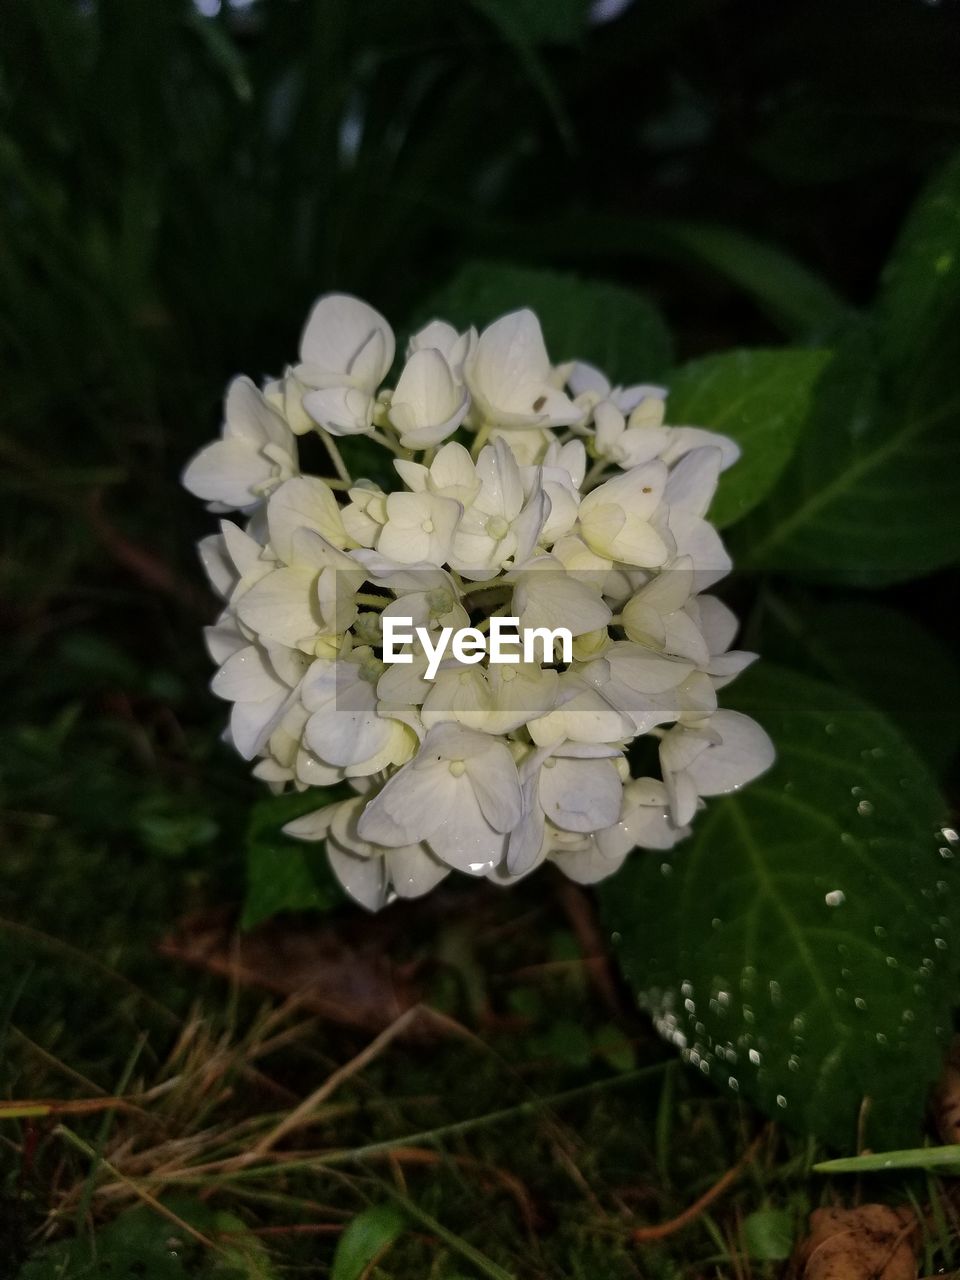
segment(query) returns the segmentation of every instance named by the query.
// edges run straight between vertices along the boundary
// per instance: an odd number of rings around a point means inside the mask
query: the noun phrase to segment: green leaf
[[[575,1068],[582,1068],[589,1064],[593,1051],[593,1045],[590,1034],[582,1024],[572,1019],[561,1018],[557,1020],[542,1033],[531,1038],[530,1045],[531,1051],[536,1057],[541,1055],[553,1061]]]
[[[849,306],[821,277],[781,249],[765,241],[715,223],[642,218],[577,210],[533,224],[518,220],[502,226],[501,235],[507,244],[532,256],[582,254],[588,245],[592,259],[619,262],[650,258],[684,266],[693,263],[720,275],[752,298],[777,326],[794,339],[820,341],[833,333],[849,315]]]
[[[771,771],[736,795],[710,801],[694,825],[694,836],[666,855],[636,852],[619,875],[599,889],[605,918],[619,940],[623,969],[661,1033],[717,1084],[756,1101],[771,1115],[840,1146],[853,1143],[860,1115],[871,1146],[908,1141],[919,1132],[927,1087],[938,1072],[955,992],[952,850],[939,827],[944,805],[922,763],[881,714],[843,690],[762,662],[727,692],[727,703],[759,720],[773,737],[779,757]]]
[[[513,1276],[462,1237],[450,1230],[413,1200],[396,1190],[392,1185],[381,1180],[381,1184],[392,1197],[394,1201],[404,1209],[408,1216],[425,1227],[430,1233],[471,1263],[481,1274],[490,1277],[490,1280],[516,1280]]]
[[[276,1274],[265,1246],[240,1218],[228,1211],[213,1211],[209,1226],[198,1222],[196,1225],[216,1238],[221,1252],[217,1255],[209,1255],[206,1271],[215,1280],[246,1280],[275,1280]]]
[[[180,1196],[166,1200],[166,1207],[182,1221],[218,1243],[217,1253],[205,1251],[187,1231],[146,1206],[138,1206],[126,1212],[91,1238],[87,1236],[50,1246],[25,1263],[18,1274],[18,1280],[105,1280],[106,1276],[121,1280],[135,1276],[143,1280],[180,1280],[188,1275],[220,1280],[276,1280],[266,1247],[238,1216]]]
[[[852,323],[845,332],[836,357],[822,377],[801,448],[771,498],[743,530],[741,564],[823,577],[839,577],[865,586],[881,586],[918,576],[955,562],[960,555],[960,521],[956,517],[954,478],[960,465],[960,361],[957,357],[960,317],[960,155],[946,167],[916,203],[884,274],[874,322]]]
[[[332,1280],[361,1280],[372,1263],[386,1251],[406,1229],[406,1217],[396,1205],[387,1203],[370,1207],[353,1218],[339,1240],[333,1263]]]
[[[931,1170],[947,1173],[960,1173],[960,1144],[898,1150],[837,1159],[821,1162],[812,1166],[815,1172],[830,1174],[885,1172],[905,1170]]]
[[[138,805],[132,817],[141,840],[147,849],[163,857],[178,858],[199,847],[212,843],[219,833],[219,824],[206,812],[184,806],[179,797],[162,793],[158,795],[146,795]]]
[[[954,657],[939,637],[901,610],[865,598],[822,602],[807,593],[796,592],[787,597],[769,592],[764,595],[764,620],[757,648],[764,654],[829,678],[863,697],[892,719],[931,766],[940,774],[948,767],[960,745],[960,722],[955,711],[960,702],[960,677]]]
[[[668,420],[672,423],[707,427],[733,437],[744,450],[738,462],[723,475],[709,515],[713,523],[721,528],[738,520],[764,499],[788,463],[807,415],[814,386],[830,355],[825,351],[790,348],[778,350],[741,350],[697,360],[683,367],[669,379]]]
[[[538,314],[551,358],[556,363],[576,358],[598,365],[616,383],[642,382],[661,378],[671,365],[671,338],[657,309],[642,295],[613,284],[545,270],[527,269],[496,262],[474,261],[467,264],[418,311],[421,323],[438,316],[463,329],[474,323],[479,329],[507,312],[528,306]]]
[[[953,562],[960,556],[960,521],[956,517],[955,475],[960,467],[960,434],[952,421],[960,410],[960,395],[904,400],[893,397],[884,380],[872,328],[865,322],[850,326],[819,381],[799,449],[766,502],[739,527],[733,543],[734,558],[739,565],[875,587],[912,578]]]
[[[794,1237],[794,1221],[792,1215],[786,1211],[767,1208],[751,1213],[743,1222],[742,1237],[745,1250],[751,1258],[763,1261],[781,1261],[787,1259],[792,1253]]]
[[[959,151],[925,190],[904,225],[896,247],[884,271],[877,306],[881,340],[887,359],[908,391],[939,373],[954,374],[953,385],[956,390],[958,331],[960,324],[960,155]],[[948,368],[941,368],[941,357],[947,356]]]
[[[329,869],[322,845],[292,839],[284,835],[281,828],[293,819],[343,797],[336,789],[326,789],[320,793],[313,789],[306,792],[272,797],[259,802],[252,808],[247,834],[247,888],[241,923],[242,928],[248,929],[270,916],[284,910],[330,910],[344,901],[343,894]]]
[[[25,1263],[18,1273],[18,1280],[102,1280],[107,1276],[123,1277],[136,1275],[141,1280],[181,1280],[188,1275],[187,1258],[198,1252],[192,1239],[165,1218],[144,1207],[138,1207],[125,1213],[91,1239],[86,1236],[76,1240],[60,1242],[46,1248]]]
[[[610,1023],[602,1026],[598,1029],[595,1039],[596,1050],[605,1061],[616,1070],[621,1072],[636,1069],[636,1055],[632,1044],[622,1029],[615,1024]]]
[[[684,258],[700,262],[732,282],[757,301],[765,312],[787,333],[794,337],[821,339],[832,333],[844,320],[848,309],[845,303],[821,277],[775,246],[720,225],[705,223],[666,222],[642,222],[637,225],[641,245],[646,242]]]

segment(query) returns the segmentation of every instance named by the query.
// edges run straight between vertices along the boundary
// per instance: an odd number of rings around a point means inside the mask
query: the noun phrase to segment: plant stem
[[[344,463],[338,448],[329,432],[325,428],[317,426],[317,431],[327,450],[336,471],[341,480],[350,488],[353,483],[349,471]]]
[[[368,433],[371,438],[387,448],[398,457],[406,459],[410,457],[409,451],[402,449],[398,442],[393,440],[383,432],[374,429]]]
[[[585,491],[591,487],[598,481],[609,464],[606,459],[598,459],[592,466],[587,473],[584,480],[582,488]]]

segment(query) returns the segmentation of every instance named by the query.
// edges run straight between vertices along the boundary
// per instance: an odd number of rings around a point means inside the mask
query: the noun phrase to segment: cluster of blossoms
[[[589,883],[615,872],[633,847],[666,850],[686,835],[703,797],[734,791],[770,766],[774,750],[765,732],[747,716],[718,708],[717,692],[755,657],[730,648],[738,624],[728,608],[706,590],[732,567],[719,536],[705,517],[719,477],[739,454],[733,441],[693,426],[665,426],[665,390],[651,385],[617,387],[583,361],[551,365],[537,318],[529,309],[506,315],[478,334],[435,320],[412,337],[394,389],[380,386],[394,362],[396,339],[384,318],[357,298],[327,294],[316,303],[303,332],[299,362],[262,389],[240,377],[227,390],[222,438],[202,450],[185,469],[184,484],[216,512],[237,514],[200,545],[202,561],[225,607],[206,639],[218,669],[212,690],[232,704],[228,740],[274,791],[349,785],[349,795],[287,825],[290,835],[325,842],[332,869],[350,894],[368,909],[427,892],[453,869],[508,885],[549,859],[575,880]],[[430,680],[425,647],[415,639],[404,663],[383,662],[383,617],[409,619],[429,637],[447,627],[489,630],[491,617],[517,617],[521,629],[564,627],[572,637],[572,661],[462,662],[447,654]],[[398,481],[392,492],[350,475],[334,438],[361,435],[390,451]],[[334,478],[300,474],[297,437],[316,432],[328,448]]]

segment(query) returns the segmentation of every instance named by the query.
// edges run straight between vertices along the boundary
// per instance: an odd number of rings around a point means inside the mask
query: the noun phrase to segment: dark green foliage
[[[960,458],[960,433],[956,428],[960,402],[960,256],[960,158],[954,158],[921,196],[885,269],[884,280],[873,314],[838,331],[836,359],[823,374],[800,448],[771,499],[744,528],[741,542],[744,564],[874,587],[904,581],[955,563],[960,553],[960,523],[956,519],[953,480]]]
[[[344,894],[328,868],[322,844],[309,844],[286,837],[281,829],[284,824],[341,796],[326,794],[321,798],[314,792],[308,791],[259,800],[252,808],[247,835],[246,895],[242,917],[242,926],[246,929],[283,910],[329,910],[344,901]]]
[[[276,1274],[261,1242],[247,1233],[244,1222],[231,1213],[213,1211],[202,1203],[172,1197],[166,1206],[173,1220],[141,1206],[126,1214],[92,1239],[88,1237],[46,1248],[22,1267],[17,1280],[179,1280],[187,1276],[201,1277],[205,1280],[273,1280]],[[190,1228],[202,1234],[227,1233],[215,1255],[206,1255],[202,1244],[190,1232]]]
[[[789,348],[770,351],[736,351],[695,361],[678,370],[670,381],[670,420],[678,424],[710,423],[713,428],[735,439],[743,451],[736,465],[724,474],[709,514],[712,522],[719,528],[732,524],[764,500],[793,454],[809,414],[811,401],[818,376],[832,356],[828,351]]]
[[[529,306],[540,317],[546,341],[553,360],[583,359],[598,366],[617,384],[662,378],[671,365],[672,339],[657,309],[635,292],[611,284],[579,280],[571,275],[512,267],[494,262],[469,262],[419,309],[418,320],[442,317],[458,327],[483,326],[510,311]]]
[[[406,1221],[401,1211],[393,1204],[382,1204],[370,1208],[357,1215],[348,1226],[338,1245],[333,1264],[332,1280],[359,1280],[373,1263],[386,1252],[389,1247],[406,1228]]]
[[[944,805],[922,763],[880,715],[845,691],[762,663],[731,688],[724,703],[763,722],[778,748],[777,764],[741,795],[715,800],[696,825],[693,837],[666,856],[637,857],[599,891],[626,973],[665,1035],[694,1055],[696,1064],[721,1086],[759,1100],[767,1112],[840,1146],[853,1144],[862,1098],[872,1099],[864,1133],[869,1146],[898,1145],[918,1132],[928,1086],[937,1075],[948,1034],[956,980],[953,852],[942,833]]]

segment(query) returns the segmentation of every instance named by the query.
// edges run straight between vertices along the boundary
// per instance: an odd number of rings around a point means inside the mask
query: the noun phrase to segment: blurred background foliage
[[[955,0],[672,0],[194,0],[5,0],[0,58],[0,459],[3,623],[0,797],[5,853],[0,908],[9,921],[54,932],[141,979],[153,972],[152,943],[187,906],[239,899],[247,846],[264,855],[266,908],[329,904],[311,882],[277,880],[278,858],[251,807],[262,795],[218,741],[224,709],[211,698],[198,625],[211,616],[192,550],[210,521],[177,485],[184,461],[217,430],[222,389],[232,374],[273,375],[291,358],[311,299],[330,288],[357,292],[398,322],[419,320],[437,299],[479,315],[491,260],[510,268],[496,277],[518,299],[537,287],[562,296],[571,273],[611,282],[610,306],[635,306],[644,349],[623,360],[634,379],[659,378],[675,364],[740,347],[795,346],[796,388],[762,410],[798,430],[813,350],[840,342],[842,357],[810,432],[814,459],[830,453],[832,423],[859,412],[857,364],[869,363],[886,314],[866,315],[909,210],[960,144],[960,8]],[[919,582],[901,568],[864,604],[834,587],[779,583],[774,560],[771,589],[733,584],[746,610],[749,643],[883,705],[956,798],[955,576],[949,498],[916,558]],[[28,978],[25,1017],[40,1043],[111,1086],[119,1072],[102,997],[63,954]],[[958,310],[900,295],[903,360],[926,377],[925,348],[936,333],[937,370],[959,364],[946,340]],[[742,563],[768,535],[772,511],[791,500],[791,476],[730,538]],[[902,686],[855,639],[864,634],[915,657],[921,683]],[[9,1009],[27,978],[25,933],[0,936]],[[198,990],[198,979],[166,972],[163,1000],[181,1009]],[[694,411],[710,362],[681,372],[676,397]],[[30,1094],[35,1077],[11,1065],[5,1088]],[[884,520],[863,512],[852,543]],[[588,314],[570,332],[601,342]],[[955,414],[940,429],[957,437]]]

